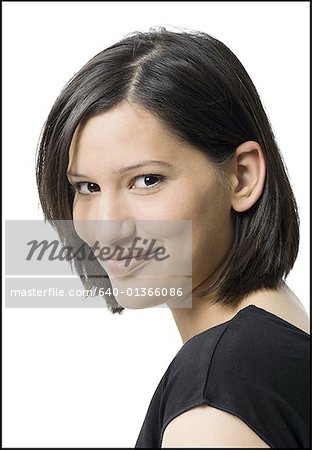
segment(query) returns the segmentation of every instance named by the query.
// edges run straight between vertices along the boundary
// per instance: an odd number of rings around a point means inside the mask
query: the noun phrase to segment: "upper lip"
[[[150,252],[146,252],[141,254],[139,253],[129,253],[128,255],[120,257],[113,257],[109,259],[113,260],[122,260],[132,258],[140,257],[140,258],[145,256],[146,255],[152,255],[160,248],[158,248],[154,250],[156,251]]]

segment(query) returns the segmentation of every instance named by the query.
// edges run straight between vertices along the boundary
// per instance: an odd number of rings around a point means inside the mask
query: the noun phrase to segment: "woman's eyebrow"
[[[67,171],[66,174],[67,176],[76,177],[84,178],[88,178],[88,176],[78,173],[70,172],[72,171]]]
[[[118,174],[122,174],[128,171],[139,168],[149,165],[156,165],[165,167],[170,168],[174,167],[173,166],[172,164],[164,161],[152,160],[148,160],[146,161],[129,166],[123,168],[118,171]]]
[[[155,160],[150,160],[142,162],[133,165],[122,168],[119,170],[112,173],[121,175],[128,171],[132,170],[153,164],[154,165],[162,166],[168,168],[172,168],[173,166],[171,163],[163,161]],[[70,171],[67,171],[67,176],[78,177],[82,177],[87,178],[87,176],[79,173],[75,173]]]

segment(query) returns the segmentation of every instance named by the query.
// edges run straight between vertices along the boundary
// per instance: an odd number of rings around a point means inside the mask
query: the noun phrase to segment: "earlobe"
[[[230,181],[232,185],[232,206],[235,211],[240,212],[246,211],[252,207],[260,197],[263,191],[266,172],[266,167],[264,155],[261,147],[257,142],[251,141],[246,141],[237,148],[231,162],[231,168]]]

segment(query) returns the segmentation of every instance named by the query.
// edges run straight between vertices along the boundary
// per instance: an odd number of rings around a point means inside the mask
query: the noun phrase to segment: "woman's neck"
[[[210,293],[207,297],[197,297],[193,298],[191,307],[187,308],[171,308],[171,311],[182,339],[183,343],[187,342],[192,337],[206,330],[229,320],[234,317],[240,308],[229,305],[221,305],[220,303],[214,304],[213,301],[213,297]]]
[[[183,342],[184,343],[194,336],[208,329],[232,319],[240,310],[250,305],[254,305],[266,310],[282,318],[309,333],[308,319],[308,314],[299,300],[286,284],[282,283],[277,289],[262,289],[251,293],[234,304],[224,305],[220,303],[215,303],[215,294],[211,293],[204,297],[193,296],[192,306],[188,308],[170,308]]]

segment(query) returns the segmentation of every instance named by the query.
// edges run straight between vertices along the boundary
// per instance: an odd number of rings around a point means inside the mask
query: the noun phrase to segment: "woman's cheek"
[[[85,211],[81,208],[79,200],[77,196],[76,196],[73,203],[73,220],[82,220],[84,219],[83,215],[84,215],[86,211]]]
[[[162,220],[190,220],[192,219],[194,204],[194,199],[190,196],[190,192],[185,191],[182,187],[175,186],[177,187],[173,190],[168,190],[164,191],[164,194],[158,201],[157,207],[156,204],[153,209],[157,219]]]
[[[73,220],[75,221],[79,221],[96,220],[96,218],[94,208],[89,202],[77,197],[74,202],[73,207]]]

